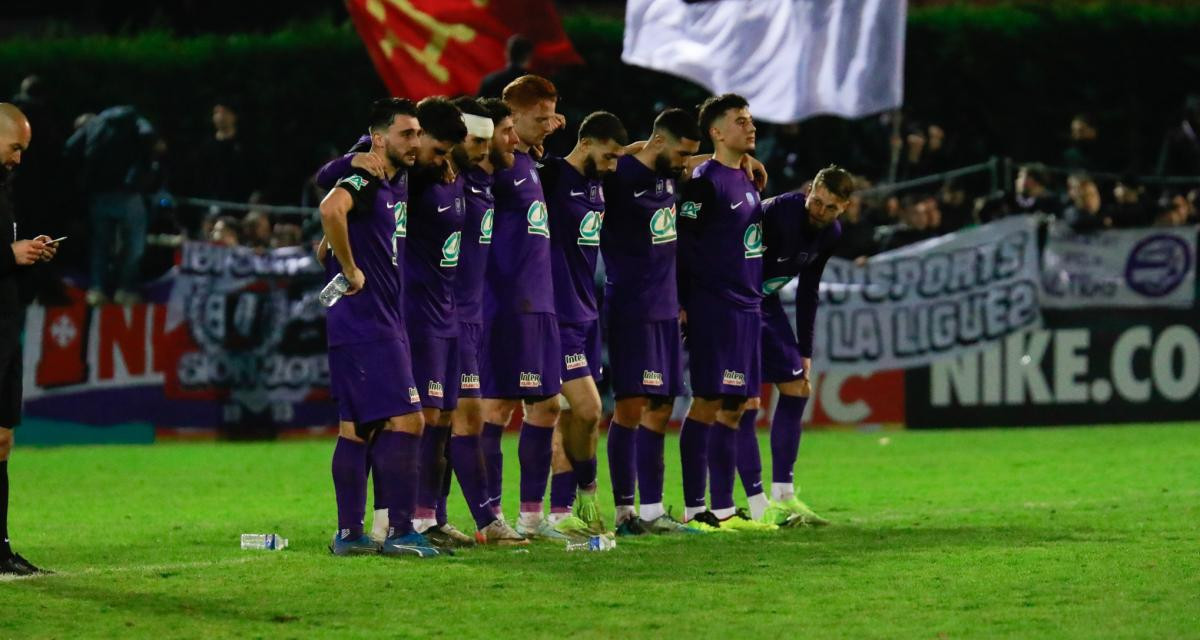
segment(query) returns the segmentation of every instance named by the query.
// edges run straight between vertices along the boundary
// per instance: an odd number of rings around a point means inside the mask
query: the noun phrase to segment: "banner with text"
[[[1037,231],[1037,220],[1032,216],[1019,216],[935,238],[875,256],[863,265],[836,258],[829,260],[822,278],[814,344],[814,368],[818,371],[854,371],[902,369],[925,365],[940,358],[987,345],[1015,333],[1040,326]],[[784,297],[794,297],[794,283],[790,283]]]
[[[1158,307],[1189,308],[1194,304],[1197,227],[1108,230],[1092,233],[1075,233],[1063,222],[1055,220],[1049,224],[1042,271],[1043,307],[1056,309],[1134,307]]]
[[[323,309],[316,299],[324,273],[307,251],[294,247],[264,252],[189,242],[182,247],[179,266],[146,289],[146,303],[89,307],[78,289],[69,290],[74,304],[55,307],[31,306],[27,314],[24,367],[25,416],[100,425],[145,421],[163,427],[219,427],[241,435],[262,435],[279,428],[328,426],[337,420],[329,396]]]

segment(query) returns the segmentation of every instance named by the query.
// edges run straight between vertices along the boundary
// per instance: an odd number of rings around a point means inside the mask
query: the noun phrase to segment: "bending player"
[[[664,440],[675,397],[683,393],[682,350],[676,277],[676,184],[688,160],[699,149],[699,130],[694,116],[680,109],[667,109],[655,119],[651,136],[636,152],[618,159],[616,171],[605,179],[606,213],[600,243],[606,272],[605,310],[609,341],[610,376],[616,401],[615,413],[608,428],[607,449],[616,513],[617,534],[695,532],[674,519],[663,509]],[[635,491],[640,493],[640,516],[634,505]]]
[[[370,113],[370,153],[379,157],[386,176],[381,180],[358,168],[339,180],[320,205],[322,225],[331,251],[326,260],[327,273],[342,273],[350,283],[345,297],[328,310],[327,322],[331,387],[339,408],[339,436],[333,457],[332,470],[338,509],[338,529],[329,548],[336,555],[382,554],[427,557],[439,555],[426,538],[413,530],[411,520],[416,496],[418,447],[424,424],[411,368],[411,356],[400,302],[403,289],[402,264],[407,222],[407,168],[415,161],[421,130],[411,101],[392,98],[375,102]],[[372,443],[371,459],[384,505],[394,517],[381,547],[377,547],[363,532],[366,491],[368,442]]]
[[[561,365],[562,393],[569,407],[560,417],[562,448],[571,466],[578,496],[573,515],[553,513],[559,501],[552,498],[552,522],[560,532],[601,534],[605,529],[596,501],[596,446],[602,407],[596,381],[601,371],[601,340],[595,278],[602,226],[605,215],[605,199],[602,178],[614,170],[628,140],[624,126],[616,116],[607,112],[595,112],[586,117],[580,125],[576,147],[564,158],[546,158],[540,172],[549,210],[552,270],[556,313],[562,345]]]
[[[774,530],[776,526],[755,521],[733,504],[733,487],[737,455],[737,429],[748,399],[756,395],[760,377],[760,351],[763,241],[761,204],[755,186],[740,167],[744,155],[755,148],[755,127],[745,99],[732,93],[709,98],[700,106],[699,121],[701,133],[710,137],[714,146],[714,157],[698,166],[685,187],[678,222],[680,245],[679,273],[680,295],[685,313],[693,402],[680,434],[685,503],[685,521],[700,530]],[[705,468],[711,481],[711,512],[705,505]]]
[[[770,502],[762,491],[762,465],[754,425],[758,412],[758,399],[754,397],[742,418],[739,429],[738,468],[748,499],[752,518],[781,525],[825,525],[829,523],[797,497],[792,474],[800,445],[802,416],[811,390],[810,373],[819,284],[823,270],[841,235],[839,216],[846,208],[853,190],[853,176],[837,166],[828,166],[816,174],[807,193],[789,192],[763,202],[764,234],[767,250],[765,254],[762,314],[762,360],[764,381],[776,384],[779,399],[771,423],[772,481]],[[777,292],[797,275],[795,331]]]

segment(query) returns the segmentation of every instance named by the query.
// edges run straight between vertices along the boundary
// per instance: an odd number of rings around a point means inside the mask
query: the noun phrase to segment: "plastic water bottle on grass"
[[[279,551],[288,547],[288,540],[277,534],[241,534],[241,549],[246,550],[266,550]]]
[[[601,535],[595,535],[581,541],[570,541],[566,543],[565,551],[610,551],[616,547],[616,540],[612,537]]]

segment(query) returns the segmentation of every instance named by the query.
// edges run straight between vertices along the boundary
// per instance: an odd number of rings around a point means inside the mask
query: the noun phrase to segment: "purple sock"
[[[373,490],[373,509],[378,510],[385,509],[387,503],[385,497],[386,489],[381,482],[378,474],[370,473],[370,477]],[[366,458],[366,467],[369,470],[374,468],[374,446],[373,444],[368,447]]]
[[[403,535],[412,532],[412,520],[415,507],[418,479],[418,459],[421,440],[419,436],[397,431],[385,431],[378,433],[374,447],[374,473],[378,475],[385,489],[386,505],[389,511],[389,519],[390,535]]]
[[[576,493],[576,475],[571,469],[560,473],[556,473],[551,476],[550,489],[550,509],[552,513],[566,513],[571,511]]]
[[[495,520],[487,493],[486,473],[478,436],[453,436],[450,441],[450,462],[469,508],[478,529],[482,529]]]
[[[339,535],[344,539],[357,539],[363,535],[367,484],[367,444],[339,437],[336,442],[331,466],[337,506]]]
[[[737,468],[747,497],[763,493],[762,476],[762,464],[759,445],[757,437],[756,422],[758,414],[758,409],[747,409],[740,420],[737,435]]]
[[[596,456],[593,456],[585,460],[571,460],[575,482],[577,487],[590,492],[596,488],[596,484],[598,464]]]
[[[441,484],[442,490],[437,502],[435,510],[435,520],[439,526],[444,525],[448,522],[447,505],[452,484],[453,468],[453,461],[450,446],[448,442],[446,449],[446,455],[447,461]]]
[[[797,459],[802,432],[802,418],[808,398],[796,396],[780,395],[771,424],[770,438],[772,457],[772,482],[780,484],[793,484],[793,468]]]
[[[707,457],[710,482],[711,501],[710,505],[712,510],[734,508],[733,494],[736,471],[737,447],[737,431],[718,423],[709,428]]]
[[[637,483],[640,492],[641,504],[658,504],[662,502],[663,496],[664,472],[664,447],[665,435],[654,432],[643,425],[638,428],[636,437]]]
[[[607,452],[615,506],[631,506],[635,505],[637,475],[636,457],[637,453],[637,427],[629,427],[610,421],[607,438]]]
[[[685,507],[700,508],[705,507],[705,492],[707,480],[707,445],[708,435],[711,425],[687,417],[682,425],[680,433],[680,452],[682,468],[684,499]]]
[[[520,485],[521,511],[541,511],[551,466],[553,428],[538,427],[522,422],[518,446],[518,455],[521,472]]]
[[[446,450],[450,434],[450,427],[427,425],[421,437],[419,459],[419,479],[417,502],[418,517],[435,518],[437,506],[442,494],[442,483],[447,466]]]
[[[492,423],[485,423],[481,434],[480,445],[484,458],[486,470],[486,490],[494,513],[499,513],[501,509],[503,470],[503,454],[501,444],[504,426]]]

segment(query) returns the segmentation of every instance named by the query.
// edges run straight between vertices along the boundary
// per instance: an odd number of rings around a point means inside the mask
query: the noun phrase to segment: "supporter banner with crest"
[[[331,425],[337,420],[329,395],[323,307],[315,300],[324,279],[323,271],[307,251],[295,247],[264,252],[189,242],[182,247],[179,266],[146,289],[146,303],[87,307],[81,290],[71,290],[72,305],[57,307],[30,306],[27,317],[24,359],[25,416],[97,425],[144,422],[163,427],[219,427],[249,435],[268,429]]]
[[[1190,308],[1195,300],[1196,243],[1197,227],[1108,230],[1090,233],[1075,233],[1064,223],[1058,220],[1050,222],[1043,258],[1042,278],[1044,307],[1058,309],[1136,307],[1142,308],[1155,307]]]

